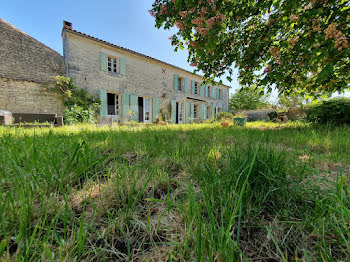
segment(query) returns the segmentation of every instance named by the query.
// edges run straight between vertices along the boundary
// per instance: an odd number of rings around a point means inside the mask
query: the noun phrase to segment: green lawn
[[[0,260],[25,261],[236,261],[349,261],[350,245],[350,170],[350,128],[315,127],[300,123],[280,124],[264,123],[248,123],[246,128],[234,127],[223,128],[218,124],[151,126],[120,126],[97,128],[91,125],[72,126],[50,129],[0,128]]]

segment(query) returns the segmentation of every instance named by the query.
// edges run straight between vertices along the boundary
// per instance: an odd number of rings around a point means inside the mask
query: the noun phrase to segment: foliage
[[[100,108],[100,99],[97,99],[89,94],[85,89],[79,89],[74,83],[73,78],[62,76],[56,76],[55,90],[58,90],[66,108],[64,112],[64,121],[69,124],[74,123],[94,122],[97,110]]]
[[[63,118],[66,124],[88,123],[92,123],[96,122],[96,113],[92,108],[88,108],[84,109],[82,106],[78,106],[77,104],[72,105],[69,109],[65,109],[63,114]]]
[[[247,116],[247,114],[243,112],[239,112],[234,114],[234,118],[246,118]]]
[[[100,127],[85,124],[51,129],[6,128],[0,126],[0,260],[5,261],[219,261],[250,261],[256,259],[279,261],[349,261],[350,242],[349,237],[350,206],[349,177],[350,127],[315,126],[296,122],[284,124],[248,122],[245,129],[239,127],[221,128],[219,124],[148,126],[150,125]]]
[[[233,114],[229,112],[220,112],[216,114],[215,117],[215,121],[226,121],[224,120],[232,122],[233,116]]]
[[[302,107],[309,101],[300,95],[301,94],[295,93],[291,93],[289,94],[280,94],[278,98],[278,105],[280,108],[288,111],[289,109],[297,107]]]
[[[328,124],[341,125],[345,124],[350,125],[350,98],[346,98],[342,97],[343,98],[334,98],[329,100],[325,100],[317,103],[308,105],[306,108],[306,119],[311,122],[314,122],[322,124]]]
[[[232,65],[238,68],[240,84],[244,86],[275,87],[282,93],[298,92],[302,95],[327,95],[336,91],[341,91],[349,88],[348,84],[350,80],[350,49],[348,45],[350,33],[349,19],[350,11],[349,2],[344,0],[306,0],[292,1],[288,0],[270,1],[242,0],[235,1],[217,0],[155,0],[150,14],[155,17],[156,27],[168,29],[174,26],[178,27],[178,32],[169,38],[176,49],[184,49],[187,44],[189,55],[188,59],[197,71],[202,71],[207,79],[212,79],[228,74],[227,80],[232,81]]]
[[[229,108],[234,111],[245,110],[251,110],[260,109],[268,107],[268,103],[267,101],[268,97],[262,92],[253,88],[250,87],[248,88],[238,90],[233,94],[232,95],[229,101]]]

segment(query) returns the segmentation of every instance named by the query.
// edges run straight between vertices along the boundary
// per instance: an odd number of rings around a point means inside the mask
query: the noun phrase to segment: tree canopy
[[[254,88],[244,88],[246,89],[236,90],[235,92],[231,97],[229,101],[229,108],[234,111],[245,110],[251,110],[260,109],[268,107],[269,103],[268,102],[268,97],[259,91]]]
[[[155,17],[157,27],[168,29],[175,26],[179,29],[170,39],[176,50],[187,46],[189,53],[188,61],[195,67],[195,72],[202,71],[207,80],[212,80],[216,77],[220,77],[228,73],[227,80],[232,81],[232,66],[237,67],[239,73],[238,78],[242,87],[251,86],[256,86],[270,90],[275,86],[280,93],[294,92],[303,95],[324,95],[349,89],[350,65],[348,42],[350,33],[350,5],[348,0],[208,0],[155,0],[150,14]]]
[[[283,109],[288,110],[292,108],[298,107],[302,107],[302,106],[307,104],[308,102],[308,100],[301,96],[297,93],[292,93],[288,94],[281,94],[278,98],[278,107],[282,108]]]

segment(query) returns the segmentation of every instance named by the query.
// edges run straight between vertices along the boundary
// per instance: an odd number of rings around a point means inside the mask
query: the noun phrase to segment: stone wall
[[[64,59],[60,54],[9,24],[0,19],[0,77],[44,83],[52,81],[52,77],[59,74],[62,75],[65,73]]]
[[[42,84],[29,81],[8,79],[4,78],[0,78],[0,108],[14,113],[49,113],[62,114],[64,107],[62,102],[58,98],[56,93],[52,93],[44,86]],[[48,90],[45,91],[44,88]]]
[[[202,78],[184,70],[178,69],[172,66],[137,55],[82,36],[70,31],[63,31],[64,53],[68,63],[68,72],[69,76],[74,78],[75,82],[79,87],[87,90],[92,94],[98,96],[100,88],[108,92],[134,94],[145,97],[160,97],[160,109],[164,111],[169,111],[170,103],[171,100],[182,101],[186,101],[188,97],[205,100],[208,105],[213,104],[215,106],[228,108],[228,87],[222,85],[219,87],[226,90],[226,100],[214,99],[181,91],[174,90],[174,74],[189,79],[189,90],[191,90],[191,79],[202,83]],[[116,76],[101,70],[100,57],[101,52],[105,53],[109,56],[121,57],[125,58],[126,64],[126,76]]]
[[[62,114],[63,108],[55,95],[43,92],[42,84],[51,85],[54,81],[53,77],[57,75],[65,75],[64,59],[60,54],[53,50],[1,19],[0,20],[0,110],[6,110],[15,112],[46,113]]]

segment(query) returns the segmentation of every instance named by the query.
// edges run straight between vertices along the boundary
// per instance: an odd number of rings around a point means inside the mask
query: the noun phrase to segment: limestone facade
[[[0,110],[6,110],[17,113],[49,113],[62,114],[63,110],[63,106],[55,93],[45,92],[44,87],[48,89],[54,81],[53,77],[57,75],[63,75],[65,72],[64,60],[62,56],[53,50],[11,25],[0,18]]]
[[[228,110],[228,95],[229,87],[224,85],[208,86],[201,86],[203,78],[185,70],[121,47],[103,41],[68,28],[63,28],[62,34],[67,75],[74,78],[76,84],[90,93],[100,97],[102,101],[101,115],[121,120],[131,119],[137,121],[142,120],[138,116],[141,110],[145,111],[145,108],[140,107],[140,98],[148,98],[150,105],[148,110],[150,115],[150,122],[155,121],[155,117],[162,116],[173,122],[185,123],[194,120],[205,120],[212,117],[216,112]],[[105,98],[106,93],[115,94],[118,98],[118,115],[108,112],[109,101]],[[194,87],[194,83],[199,88],[197,93]],[[180,110],[182,114],[182,119],[179,115]],[[106,107],[103,106],[106,101]]]

